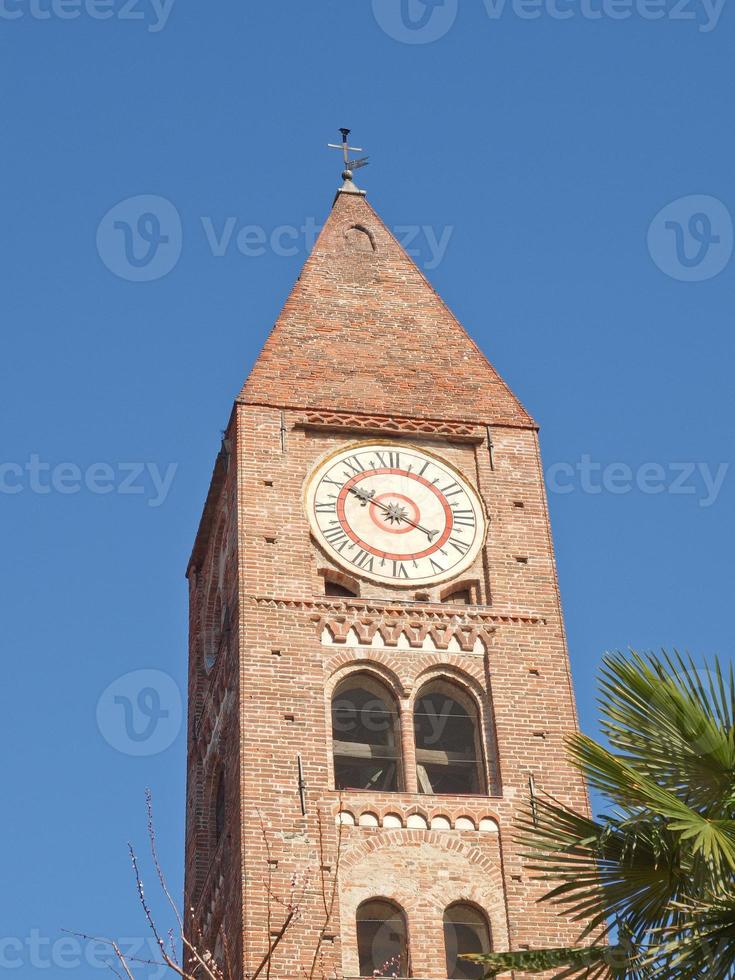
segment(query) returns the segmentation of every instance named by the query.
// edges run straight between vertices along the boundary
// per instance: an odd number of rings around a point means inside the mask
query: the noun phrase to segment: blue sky
[[[327,213],[339,177],[339,156],[325,148],[345,125],[372,159],[360,178],[376,208],[409,244],[439,290],[542,426],[542,441],[574,673],[584,728],[595,731],[594,676],[605,649],[672,647],[732,655],[733,414],[732,241],[732,11],[703,0],[458,0],[427,9],[417,0],[376,0],[195,4],[189,0],[0,0],[0,51],[4,101],[2,173],[1,579],[5,664],[0,700],[4,787],[0,962],[13,976],[102,976],[88,948],[59,944],[61,926],[133,938],[146,936],[129,873],[125,841],[145,844],[143,787],[154,789],[163,858],[174,888],[181,888],[185,743],[178,707],[186,670],[186,563],[229,407],[304,261],[310,235]],[[156,733],[137,742],[120,723],[126,705],[140,708]]]

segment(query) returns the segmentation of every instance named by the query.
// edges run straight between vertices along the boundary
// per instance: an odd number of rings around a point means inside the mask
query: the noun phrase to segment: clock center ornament
[[[350,572],[378,582],[405,587],[433,585],[458,576],[474,563],[486,538],[487,522],[483,505],[472,485],[447,461],[422,449],[385,442],[368,442],[348,446],[322,459],[311,473],[306,483],[305,506],[312,534],[331,559]]]

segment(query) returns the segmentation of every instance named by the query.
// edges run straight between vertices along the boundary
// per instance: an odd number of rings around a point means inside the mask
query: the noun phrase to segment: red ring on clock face
[[[375,496],[369,507],[370,517],[375,525],[382,531],[394,534],[405,534],[415,529],[409,523],[404,527],[394,527],[386,519],[385,512],[376,507],[376,503],[386,503],[390,501],[400,501],[408,505],[408,518],[416,523],[420,523],[421,519],[420,510],[415,502],[408,497],[400,493],[394,493],[389,491]]]
[[[338,496],[336,507],[338,520],[345,534],[364,550],[377,557],[398,561],[415,560],[430,556],[442,548],[451,536],[453,528],[453,516],[451,508],[445,497],[437,489],[435,485],[418,474],[394,468],[380,468],[357,474],[343,485]],[[445,518],[444,532],[426,549],[412,554],[387,552],[376,548],[361,538],[354,532],[347,519],[345,507],[345,503],[352,488],[365,479],[385,475],[392,475],[414,480],[429,490],[438,500],[443,510]],[[411,500],[412,505],[418,510],[417,505]],[[380,524],[382,530],[386,529]],[[386,494],[391,495],[389,490]]]

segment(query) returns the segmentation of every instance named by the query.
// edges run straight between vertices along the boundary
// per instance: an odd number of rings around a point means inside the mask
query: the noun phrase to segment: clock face
[[[378,442],[353,445],[325,459],[310,477],[306,491],[306,508],[313,535],[331,558],[352,573],[395,586],[409,587],[437,583],[456,576],[473,563],[485,540],[486,522],[483,507],[473,487],[448,463],[434,455],[409,446]]]

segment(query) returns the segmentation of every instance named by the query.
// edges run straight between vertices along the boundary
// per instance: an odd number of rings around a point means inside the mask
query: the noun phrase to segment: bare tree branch
[[[162,871],[158,857],[156,843],[155,827],[153,818],[152,795],[150,788],[146,788],[145,795],[147,815],[147,826],[150,845],[153,862],[163,892],[168,902],[174,913],[179,927],[179,931],[183,933],[183,922],[177,906],[170,894],[165,877]]]

